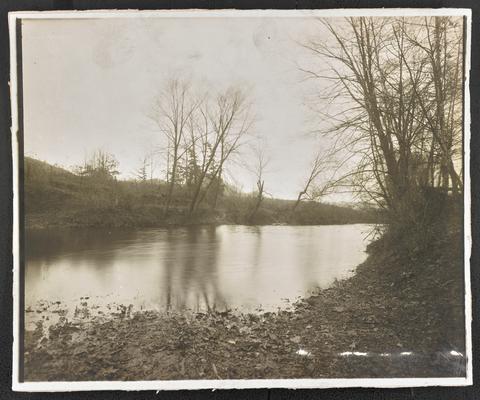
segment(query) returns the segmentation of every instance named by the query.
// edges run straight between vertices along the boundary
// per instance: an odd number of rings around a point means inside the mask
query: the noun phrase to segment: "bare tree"
[[[225,163],[238,149],[241,144],[244,137],[248,132],[253,122],[245,95],[241,90],[230,88],[224,93],[218,96],[212,105],[208,102],[204,102],[200,109],[201,121],[198,125],[202,127],[201,133],[199,135],[202,148],[202,163],[189,209],[190,213],[194,212],[205,197],[208,191],[216,180],[221,179]]]
[[[407,208],[417,201],[423,186],[435,187],[435,172],[442,169],[449,172],[454,191],[458,191],[461,185],[460,178],[455,169],[452,157],[456,144],[452,137],[452,126],[462,126],[452,120],[459,113],[454,104],[458,104],[461,35],[456,35],[458,21],[434,17],[427,19],[383,18],[360,18],[346,18],[343,23],[334,28],[328,21],[322,21],[334,42],[313,41],[304,46],[327,67],[328,71],[303,69],[308,75],[330,85],[318,96],[323,108],[329,102],[331,106],[323,115],[331,121],[331,128],[325,132],[336,135],[335,151],[344,153],[356,161],[355,167],[344,176],[342,183],[360,191],[376,203],[401,217]],[[443,185],[449,186],[444,172]]]
[[[412,32],[403,27],[403,33],[410,43],[417,48],[421,49],[426,57],[427,71],[431,81],[431,91],[415,87],[415,92],[419,105],[431,134],[431,155],[429,159],[429,169],[434,179],[434,162],[433,155],[437,147],[439,155],[438,160],[440,186],[447,191],[451,182],[453,192],[458,193],[462,191],[462,179],[455,169],[454,160],[456,150],[460,147],[462,128],[462,111],[463,101],[461,80],[463,65],[463,31],[460,21],[446,17],[425,18],[422,25],[422,36],[417,29]],[[414,74],[414,69],[403,56],[409,75]]]
[[[255,175],[256,179],[256,187],[257,187],[255,203],[251,213],[250,212],[249,220],[252,221],[255,217],[264,199],[265,191],[265,185],[264,176],[270,160],[266,154],[266,150],[264,145],[260,144],[252,149],[253,151],[255,159],[255,163],[253,171]]]
[[[167,140],[168,153],[167,156],[167,173],[168,191],[164,211],[167,215],[171,204],[174,190],[177,180],[178,167],[181,159],[184,154],[182,150],[186,126],[192,114],[198,106],[196,102],[192,100],[192,94],[188,83],[175,79],[171,79],[167,84],[156,101],[152,117]]]
[[[329,155],[324,152],[320,152],[316,154],[316,155],[312,163],[311,162],[310,172],[303,186],[302,190],[298,193],[297,199],[292,208],[292,213],[296,210],[301,201],[305,198],[309,200],[313,201],[317,200],[325,194],[330,187],[330,185],[326,182],[321,186],[319,186],[317,180],[322,173],[325,173],[329,166]]]

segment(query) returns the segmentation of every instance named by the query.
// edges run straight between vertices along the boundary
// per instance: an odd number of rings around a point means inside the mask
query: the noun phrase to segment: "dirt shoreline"
[[[135,219],[110,224],[98,223],[98,224],[89,222],[83,223],[76,221],[58,221],[50,222],[55,219],[44,216],[28,215],[27,227],[28,231],[39,231],[51,229],[84,229],[88,228],[109,229],[139,229],[150,228],[154,229],[159,228],[183,228],[205,226],[239,225],[248,226],[328,226],[332,225],[381,224],[381,222],[376,220],[370,219],[360,220],[352,222],[348,221],[327,221],[323,223],[303,223],[284,221],[267,221],[263,223],[249,223],[246,221],[237,222],[227,218],[215,218],[177,219],[173,218],[170,220],[162,221]]]
[[[358,267],[355,275],[295,304],[294,310],[260,314],[238,314],[227,312],[198,313],[185,315],[144,312],[126,315],[104,322],[89,322],[80,327],[67,323],[50,327],[49,338],[42,337],[41,329],[25,333],[25,381],[126,380],[282,378],[427,377],[465,376],[463,313],[463,274],[461,232],[450,232],[427,249],[413,249],[409,252],[392,250],[388,239],[383,238],[369,245],[369,258]]]

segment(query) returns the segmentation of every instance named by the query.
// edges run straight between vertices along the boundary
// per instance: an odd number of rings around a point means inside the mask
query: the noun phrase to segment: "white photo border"
[[[419,9],[407,8],[385,8],[381,9],[335,9],[313,10],[237,10],[233,9],[215,10],[192,9],[186,10],[99,10],[77,11],[32,11],[10,12],[8,16],[10,43],[10,86],[12,125],[11,124],[13,185],[13,229],[12,233],[13,261],[13,346],[12,387],[13,391],[32,392],[81,391],[102,390],[182,390],[211,389],[284,388],[296,389],[317,388],[350,388],[354,387],[377,388],[419,387],[430,386],[467,386],[473,384],[472,369],[472,334],[471,330],[472,310],[470,271],[470,262],[472,241],[471,224],[470,139],[471,141],[470,94],[469,88],[471,61],[471,31],[472,17],[470,9],[460,8]],[[19,344],[19,335],[20,299],[20,259],[19,144],[18,136],[19,130],[17,59],[17,21],[29,19],[98,19],[121,18],[200,18],[204,17],[233,18],[273,17],[277,18],[314,17],[352,17],[355,16],[375,16],[379,17],[398,16],[461,16],[466,18],[464,97],[464,146],[463,150],[464,174],[464,242],[465,315],[466,351],[467,365],[465,377],[445,378],[394,378],[296,379],[247,379],[126,381],[24,382],[20,381]]]

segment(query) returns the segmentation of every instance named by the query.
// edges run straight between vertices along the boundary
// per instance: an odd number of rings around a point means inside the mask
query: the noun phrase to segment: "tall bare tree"
[[[440,185],[446,192],[451,184],[453,193],[461,193],[463,184],[461,176],[455,169],[454,160],[461,143],[463,98],[462,91],[463,59],[463,31],[461,21],[446,17],[425,18],[421,24],[422,30],[407,30],[403,24],[403,33],[410,43],[417,48],[422,50],[425,57],[426,71],[430,79],[430,90],[421,92],[419,88],[415,88],[417,99],[431,135],[431,154],[435,155],[435,148],[438,148],[438,164]],[[405,55],[402,55],[410,75],[414,73],[414,68],[406,59]],[[432,155],[429,160],[429,168],[434,180],[434,160]]]
[[[196,210],[216,180],[221,179],[225,163],[238,149],[253,123],[248,102],[244,93],[239,89],[230,88],[218,96],[212,104],[205,101],[200,109],[202,130],[200,134],[200,143],[203,148],[203,157],[202,164],[189,209],[190,213]]]
[[[265,145],[260,144],[253,148],[255,163],[253,170],[256,178],[256,196],[254,206],[250,214],[249,219],[251,222],[254,219],[264,199],[265,195],[265,184],[264,177],[270,160],[267,155]]]
[[[324,106],[327,100],[333,103],[334,111],[328,109],[325,114],[332,122],[332,127],[326,131],[335,135],[337,149],[356,158],[355,170],[346,173],[351,185],[381,206],[401,217],[407,208],[417,201],[424,187],[435,187],[435,174],[443,170],[442,186],[448,186],[449,175],[454,192],[458,192],[462,185],[452,159],[458,145],[452,138],[454,129],[460,129],[458,104],[461,92],[459,75],[462,47],[461,22],[453,18],[440,19],[436,17],[426,19],[386,18],[346,18],[343,23],[334,27],[327,21],[323,21],[323,25],[330,34],[332,41],[314,40],[304,46],[327,67],[328,71],[303,69],[313,78],[330,83],[319,98]]]
[[[171,205],[174,190],[177,180],[178,167],[185,150],[182,150],[186,127],[187,123],[198,106],[197,102],[193,100],[193,96],[189,84],[178,79],[171,79],[165,86],[156,100],[152,117],[167,140],[168,153],[167,172],[168,189],[166,201],[163,213],[167,214]]]

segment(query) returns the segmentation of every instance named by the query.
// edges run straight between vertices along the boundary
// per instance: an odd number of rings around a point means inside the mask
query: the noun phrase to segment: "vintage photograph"
[[[167,388],[169,382],[184,382],[174,388],[219,387],[251,387],[294,386],[306,378],[312,388],[339,379],[375,386],[375,378],[392,378],[382,383],[411,386],[418,377],[425,384],[467,384],[471,381],[469,271],[470,248],[468,158],[469,124],[468,83],[470,19],[469,10],[400,10],[282,11],[31,12],[11,14],[13,134],[16,221],[14,366],[18,387],[30,383],[79,382],[109,382],[162,381],[158,388]]]

